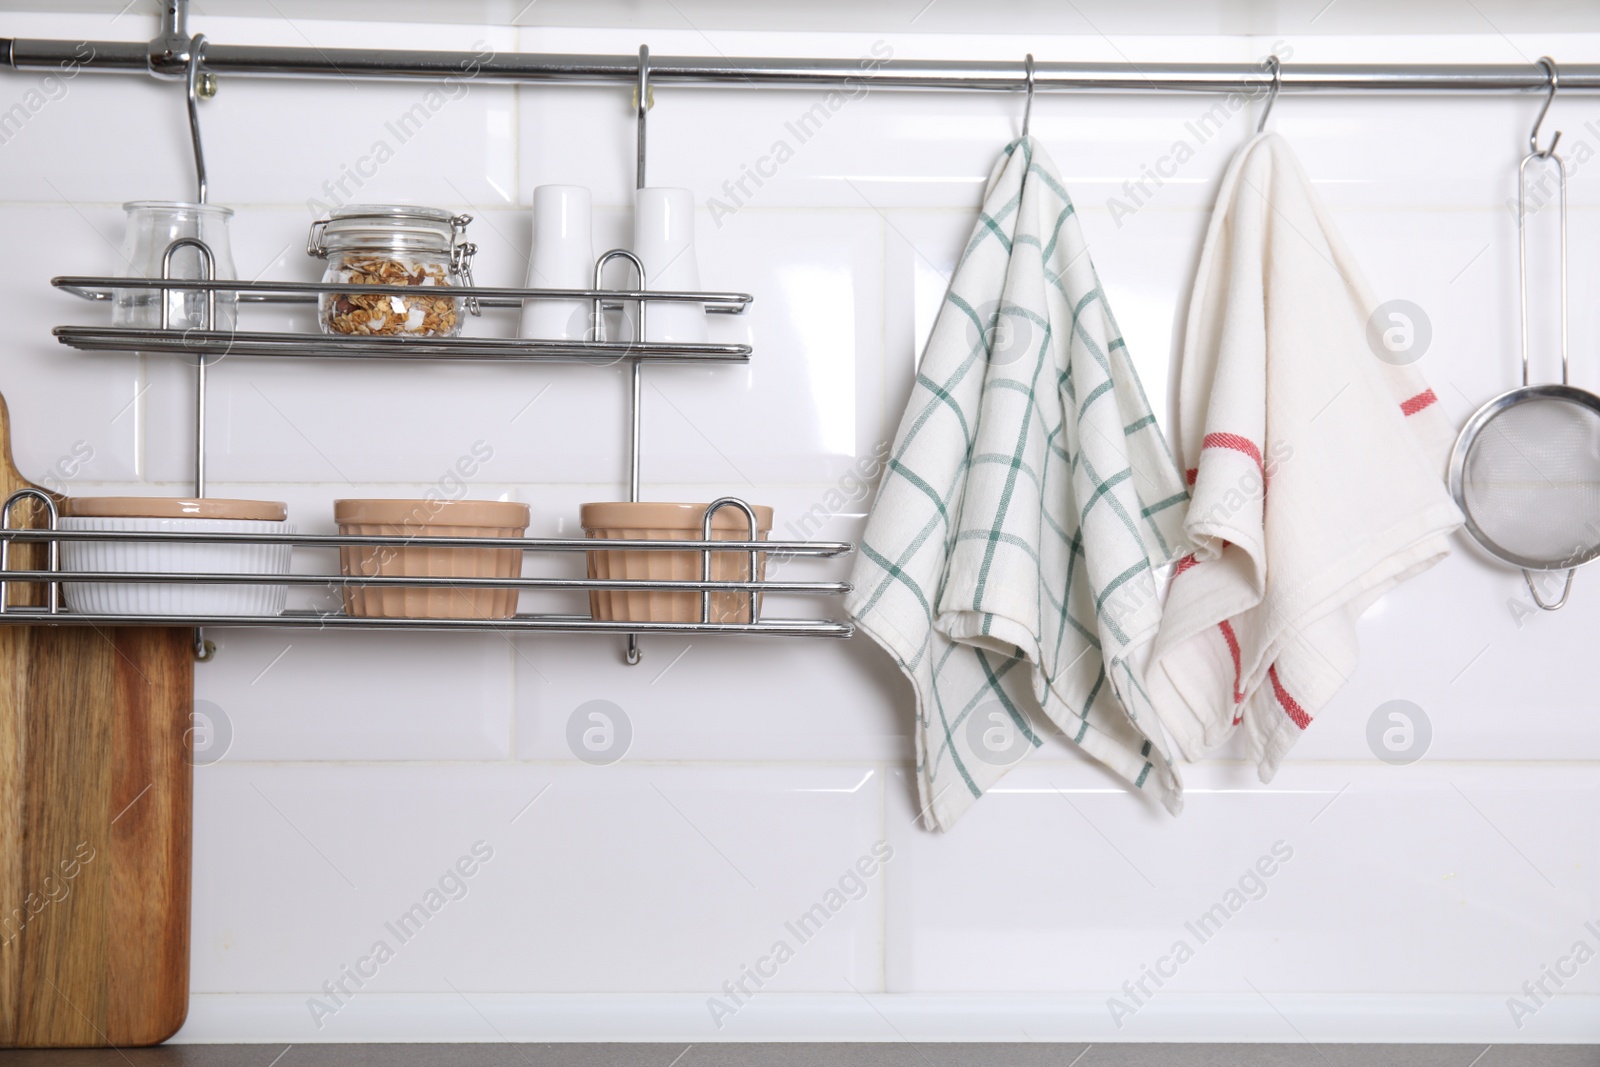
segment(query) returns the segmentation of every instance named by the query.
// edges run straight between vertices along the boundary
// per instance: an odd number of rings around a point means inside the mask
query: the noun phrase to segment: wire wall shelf
[[[37,490],[22,490],[7,500],[0,514],[0,625],[195,626],[197,656],[207,647],[198,627],[241,627],[622,635],[628,638],[626,662],[637,663],[641,634],[694,634],[849,638],[853,625],[827,619],[763,617],[763,596],[840,596],[851,589],[845,581],[784,581],[765,577],[765,562],[842,556],[855,550],[851,543],[760,540],[754,509],[740,499],[725,496],[706,507],[701,539],[523,538],[85,530],[59,528],[56,500]],[[92,302],[111,303],[119,291],[152,290],[164,309],[160,326],[60,326],[52,332],[63,345],[83,351],[167,354],[187,358],[195,365],[195,497],[206,497],[206,369],[234,356],[382,361],[561,362],[627,366],[631,372],[629,501],[640,501],[642,367],[646,364],[749,363],[750,345],[605,339],[605,313],[633,308],[634,335],[646,338],[646,307],[657,302],[699,304],[709,314],[741,314],[754,302],[748,293],[649,291],[639,259],[623,249],[606,252],[596,263],[594,289],[552,289],[449,286],[446,294],[480,306],[514,308],[535,300],[589,301],[593,340],[348,335],[214,329],[218,294],[244,303],[309,305],[340,294],[418,296],[418,286],[331,282],[239,281],[212,277],[210,250],[197,239],[183,238],[169,246],[161,278],[64,276],[51,279],[54,287]],[[62,566],[63,547],[90,542],[153,545],[280,545],[298,553],[341,549],[402,550],[407,548],[513,550],[526,562],[519,573],[562,553],[663,552],[698,555],[699,578],[674,581],[624,578],[406,576],[353,573],[207,573],[159,570],[71,570]],[[579,593],[695,597],[699,608],[692,618],[606,618],[566,613],[520,613],[494,618],[373,617],[341,610],[288,610],[275,614],[157,614],[73,610],[74,588],[115,586],[319,588],[344,594],[353,589],[452,589],[464,592],[497,590]],[[165,312],[174,293],[206,296],[202,326],[172,325]],[[712,518],[723,507],[744,513],[749,525],[739,540],[713,539]],[[634,289],[604,289],[599,282],[607,263],[618,258],[631,264],[641,283]],[[172,253],[182,245],[194,247],[204,268],[200,278],[170,278]],[[750,580],[714,580],[713,556],[743,555]],[[44,546],[31,567],[13,565],[23,546]],[[31,524],[13,523],[25,500],[32,500]]]
[[[197,658],[210,658],[200,626],[625,634],[627,663],[639,662],[638,635],[651,633],[850,638],[850,622],[762,617],[763,595],[839,596],[849,591],[849,583],[768,580],[766,562],[840,556],[855,550],[848,542],[763,541],[755,508],[737,498],[723,497],[704,507],[699,539],[434,537],[337,535],[60,528],[57,498],[36,488],[13,493],[0,510],[0,625],[194,626]],[[748,364],[753,350],[746,344],[653,341],[646,324],[650,306],[688,303],[714,315],[740,315],[753,304],[747,293],[650,290],[642,260],[620,248],[597,257],[588,289],[512,288],[475,285],[468,265],[474,246],[450,244],[464,255],[458,284],[369,284],[346,277],[316,282],[219,279],[213,250],[199,237],[183,236],[166,245],[158,277],[59,276],[53,286],[89,301],[129,307],[137,325],[59,326],[52,332],[62,345],[82,351],[182,356],[194,369],[194,498],[206,498],[207,370],[232,357],[361,361],[558,362],[627,367],[630,380],[627,502],[641,503],[642,373],[646,364]],[[218,297],[235,305],[317,304],[350,295],[455,299],[475,316],[480,308],[521,308],[533,301],[566,301],[588,318],[572,339],[271,332],[219,328]],[[83,590],[138,587],[165,589],[320,587],[339,592],[346,610],[175,614],[138,612],[138,598],[123,596],[117,612],[72,610],[75,597],[97,605]],[[357,610],[361,590],[440,590],[467,592],[562,592],[590,594],[590,615],[466,611],[467,618],[417,617],[440,612]],[[158,550],[226,544],[288,547],[290,555],[331,549],[340,552],[339,573],[237,573],[222,567],[203,572],[182,568]],[[354,553],[409,549],[513,551],[522,565],[479,578],[368,573]],[[162,47],[179,51],[194,161],[197,203],[207,204],[208,187],[198,102],[209,97],[204,36],[186,34],[187,0],[172,0],[164,12]],[[650,578],[521,577],[532,561],[570,552],[587,552],[589,574],[610,573],[608,552],[671,553],[670,579],[657,579],[664,557],[644,557]],[[168,561],[143,570],[101,562],[77,571],[62,566],[63,548],[91,549],[91,542],[133,542],[149,550],[132,558]],[[649,49],[641,46],[635,74],[636,187],[646,188],[647,113],[651,104]],[[618,259],[631,268],[636,288],[605,288],[605,268]],[[632,338],[608,340],[608,312],[631,311]],[[187,248],[198,260],[198,277],[174,277],[173,254]],[[743,533],[724,524],[715,536],[713,519],[724,507],[744,515]],[[0,59],[16,64],[27,43],[0,39]],[[173,303],[201,307],[173,322]],[[698,555],[698,578],[685,578],[684,562]],[[727,569],[727,552],[745,556]],[[463,231],[470,215],[449,220]],[[160,318],[148,319],[157,299]],[[725,580],[742,571],[749,580]]]

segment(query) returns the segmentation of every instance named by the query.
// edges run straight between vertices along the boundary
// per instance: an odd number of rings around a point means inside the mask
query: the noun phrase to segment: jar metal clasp
[[[326,258],[327,250],[324,239],[326,226],[330,220],[326,218],[313,221],[308,235],[307,250],[307,255],[316,258]]]
[[[475,243],[464,240],[467,225],[472,221],[473,216],[464,213],[451,217],[452,234],[451,239],[450,266],[451,272],[464,281],[467,287],[475,287],[471,270],[471,262],[477,250]],[[481,308],[477,296],[468,296],[465,301],[468,312],[475,317],[481,316]]]

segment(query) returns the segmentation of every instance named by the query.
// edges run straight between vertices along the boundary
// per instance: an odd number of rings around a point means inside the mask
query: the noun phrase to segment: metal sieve
[[[1543,610],[1558,610],[1568,601],[1576,567],[1600,556],[1600,396],[1569,385],[1567,249],[1567,176],[1563,160],[1555,153],[1559,131],[1545,150],[1537,146],[1538,131],[1559,83],[1555,64],[1547,57],[1540,60],[1549,78],[1549,92],[1529,139],[1529,151],[1518,167],[1519,288],[1521,321],[1522,386],[1495,397],[1477,411],[1462,430],[1454,446],[1449,467],[1449,488],[1466,519],[1466,530],[1491,554],[1522,569],[1532,601]],[[1526,202],[1528,168],[1534,161],[1553,164],[1560,188],[1560,334],[1562,385],[1530,385]],[[1566,570],[1561,598],[1552,604],[1541,600],[1532,573]]]

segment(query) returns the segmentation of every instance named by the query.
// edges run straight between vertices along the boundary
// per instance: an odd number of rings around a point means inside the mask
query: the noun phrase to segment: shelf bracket
[[[636,126],[636,189],[646,188],[647,148],[647,112],[653,103],[649,81],[649,48],[641,43],[635,92]],[[642,363],[634,358],[631,362],[630,421],[631,426],[629,496],[631,503],[640,500],[640,443],[642,388]],[[638,664],[642,655],[636,634],[629,634],[625,662],[630,666]],[[637,307],[637,340],[644,342],[645,301],[639,300]],[[642,262],[629,255],[638,271],[640,291],[647,287]],[[598,266],[595,287],[600,287]]]
[[[631,373],[629,411],[630,439],[629,466],[629,502],[639,502],[641,493],[642,362],[636,355],[629,360]],[[636,340],[641,343],[645,336],[646,303],[643,298],[647,283],[642,262],[633,252],[622,249],[613,249],[603,254],[595,263],[594,290],[602,289],[604,268],[614,258],[626,259],[636,271],[640,298],[637,302]],[[592,313],[594,337],[604,341],[604,300],[598,297],[594,301]],[[636,634],[629,634],[626,661],[630,665],[636,665],[641,657]],[[640,163],[640,180],[643,181],[643,106],[641,106]],[[641,90],[645,83],[641,73]]]
[[[196,499],[204,499],[206,486],[206,357],[203,352],[196,355],[195,440],[194,478]],[[199,256],[202,281],[214,281],[216,276],[214,255],[207,244],[197,238],[181,237],[171,242],[162,255],[161,274],[163,281],[172,281],[172,259],[175,252],[184,247],[194,248]],[[202,322],[204,331],[214,331],[216,323],[216,290],[208,289],[206,293],[205,310]],[[174,290],[164,288],[161,293],[160,329],[165,330],[171,329],[171,296]]]
[[[55,500],[43,490],[27,487],[12,493],[0,508],[0,530],[10,530],[13,510],[22,500],[31,500],[37,503],[46,521],[46,529],[53,531],[57,528],[59,515]],[[8,612],[10,588],[6,575],[10,570],[10,538],[0,542],[0,615]],[[51,580],[47,586],[48,613],[53,616],[59,614],[61,609],[61,584]],[[51,539],[47,549],[47,568],[50,573],[60,571],[60,543]]]

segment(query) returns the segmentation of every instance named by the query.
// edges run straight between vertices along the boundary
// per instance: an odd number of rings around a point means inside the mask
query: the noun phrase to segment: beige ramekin
[[[516,549],[473,549],[432,547],[416,543],[432,537],[477,537],[512,538],[524,536],[531,515],[527,504],[495,501],[354,499],[334,501],[334,513],[341,535],[400,537],[414,542],[403,546],[340,548],[341,573],[347,577],[404,577],[515,578],[521,575],[523,551]],[[346,584],[342,590],[345,609],[350,616],[377,618],[434,618],[505,619],[515,615],[518,597],[516,588],[382,588]]]
[[[580,522],[587,538],[606,539],[701,540],[706,504],[643,502],[603,502],[580,505]],[[703,556],[695,551],[621,550],[587,552],[589,578],[670,581],[693,581],[701,579]],[[595,620],[645,622],[700,622],[702,597],[698,592],[603,591],[590,591],[590,613]],[[713,593],[711,600],[712,622],[751,622],[749,596],[745,593]],[[717,552],[712,554],[711,578],[715,581],[751,581],[747,553]],[[724,507],[714,515],[712,540],[749,540],[748,518],[737,507]],[[774,516],[771,507],[752,506],[757,518],[757,540],[766,540]],[[757,580],[764,579],[766,558],[763,552],[758,558]]]

